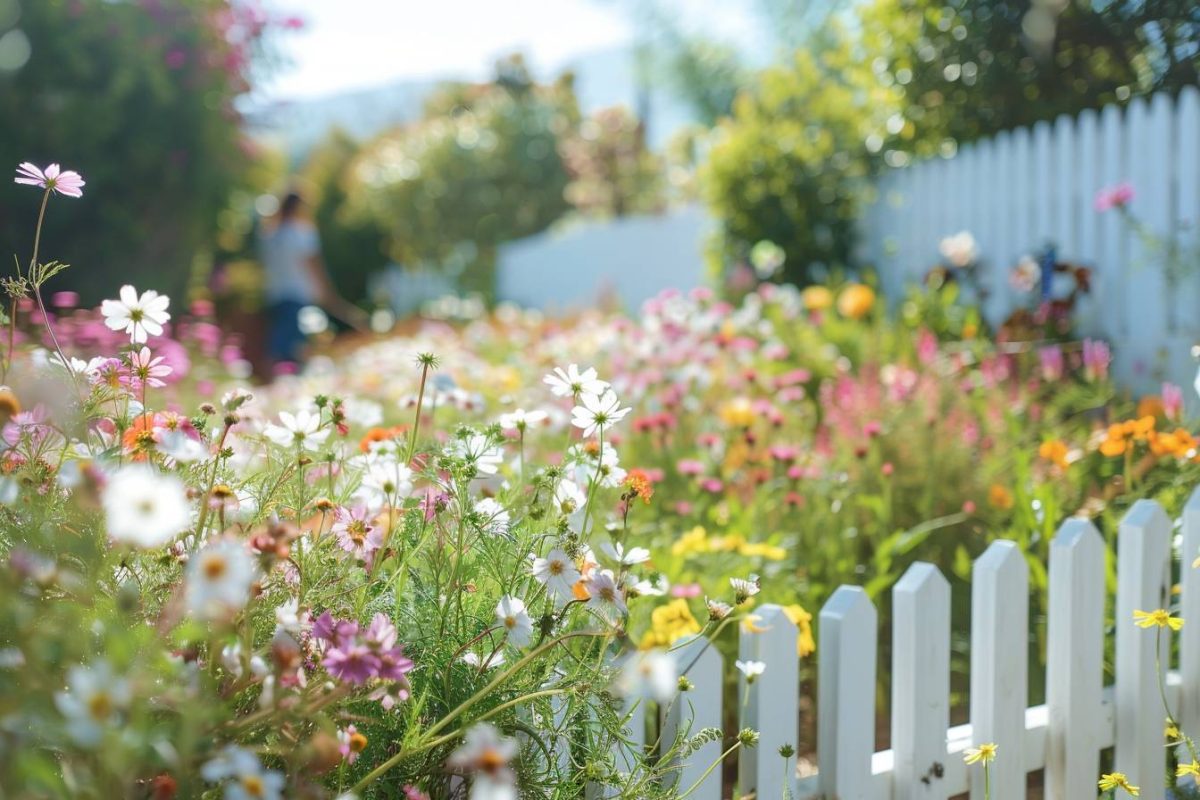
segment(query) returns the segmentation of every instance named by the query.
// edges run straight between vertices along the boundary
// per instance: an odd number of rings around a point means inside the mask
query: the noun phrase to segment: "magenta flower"
[[[1124,182],[1117,185],[1103,189],[1097,194],[1094,204],[1097,211],[1102,212],[1117,208],[1123,208],[1133,201],[1134,195],[1134,190],[1131,184]]]
[[[1047,381],[1052,382],[1061,378],[1064,372],[1064,358],[1062,349],[1058,344],[1039,348],[1038,354],[1043,378]]]
[[[1179,386],[1169,383],[1163,383],[1161,394],[1164,410],[1164,414],[1169,420],[1177,421],[1181,418],[1183,409],[1183,394],[1182,390]]]
[[[43,170],[28,161],[18,165],[15,183],[25,185],[29,185],[60,193],[66,196],[78,198],[82,196],[82,188],[86,183],[76,171],[62,171],[59,164],[51,164]]]
[[[1111,358],[1111,352],[1106,342],[1094,340],[1084,340],[1082,347],[1083,364],[1086,377],[1092,381],[1101,380],[1107,377]]]
[[[343,645],[333,647],[326,651],[322,664],[329,673],[340,680],[353,684],[361,684],[378,674],[381,664],[379,657],[362,641],[353,641]]]

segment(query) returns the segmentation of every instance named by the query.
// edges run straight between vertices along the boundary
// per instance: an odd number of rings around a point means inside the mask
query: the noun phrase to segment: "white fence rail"
[[[971,231],[982,247],[984,282],[991,291],[986,310],[990,321],[1001,321],[1020,299],[1008,282],[1008,274],[1020,257],[1053,243],[1060,258],[1090,265],[1095,269],[1094,295],[1084,312],[1084,331],[1115,342],[1118,375],[1147,387],[1157,376],[1190,383],[1196,368],[1189,349],[1200,337],[1200,263],[1172,288],[1165,278],[1161,255],[1134,234],[1115,213],[1097,213],[1093,201],[1100,189],[1128,181],[1136,191],[1131,211],[1165,242],[1173,237],[1195,249],[1200,211],[1200,91],[1192,86],[1173,99],[1165,95],[1135,100],[1123,110],[1113,106],[1008,132],[962,147],[953,158],[929,160],[887,172],[879,182],[877,202],[865,213],[861,228],[865,260],[878,266],[888,293],[894,297],[939,261],[939,239],[962,230]]]
[[[1158,691],[1156,635],[1163,636],[1161,653],[1168,701],[1186,729],[1200,723],[1200,613],[1178,632],[1140,629],[1133,624],[1133,611],[1175,607],[1184,618],[1200,609],[1200,573],[1190,565],[1200,549],[1200,489],[1195,490],[1180,521],[1180,552],[1173,553],[1174,527],[1157,502],[1139,500],[1120,523],[1114,620],[1106,617],[1106,547],[1093,524],[1078,518],[1063,523],[1050,547],[1047,633],[1046,704],[1028,707],[1028,647],[1035,637],[1028,611],[1028,567],[1025,556],[1012,541],[995,540],[974,565],[971,584],[969,724],[949,726],[950,685],[951,595],[949,584],[933,564],[915,563],[894,586],[890,701],[891,749],[875,753],[878,627],[876,609],[861,587],[841,586],[819,613],[817,774],[797,780],[794,757],[785,762],[778,750],[785,744],[807,753],[814,743],[798,741],[800,727],[797,629],[777,605],[756,608],[756,629],[740,631],[739,658],[766,662],[766,670],[749,688],[739,675],[737,729],[749,727],[762,733],[757,747],[742,750],[736,769],[738,789],[762,800],[818,798],[825,800],[941,800],[967,792],[976,800],[983,797],[982,770],[964,765],[964,750],[989,741],[1000,745],[990,795],[997,800],[1024,800],[1028,773],[1043,770],[1046,800],[1096,798],[1102,750],[1115,746],[1115,769],[1127,774],[1146,800],[1164,800],[1164,713]],[[721,726],[724,666],[717,650],[697,639],[680,656],[695,687],[661,708],[662,741],[669,745],[676,733]],[[723,794],[720,769],[700,780],[721,746],[713,742],[686,761],[679,779],[685,788],[701,782],[690,798],[720,800]],[[1115,629],[1115,684],[1104,687],[1104,640]],[[1177,556],[1182,561],[1179,594],[1172,593],[1172,563]],[[630,722],[640,733],[646,709],[637,708]],[[1178,642],[1179,664],[1170,665],[1172,637]],[[727,744],[736,731],[725,730]]]

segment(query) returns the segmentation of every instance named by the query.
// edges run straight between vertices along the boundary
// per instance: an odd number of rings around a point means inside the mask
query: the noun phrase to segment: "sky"
[[[303,31],[284,34],[281,45],[289,64],[273,78],[263,94],[276,99],[309,99],[352,89],[377,86],[405,78],[482,78],[490,75],[496,58],[521,50],[538,72],[558,69],[577,55],[632,44],[636,35],[636,17],[630,12],[631,0],[271,0],[277,11],[299,14],[307,23]],[[735,0],[670,0],[689,18],[723,36],[745,37],[747,22]]]

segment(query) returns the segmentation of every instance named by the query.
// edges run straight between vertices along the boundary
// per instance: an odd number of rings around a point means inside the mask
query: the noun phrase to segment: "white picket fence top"
[[[748,690],[739,672],[739,725],[760,731],[758,747],[741,750],[737,767],[740,792],[756,791],[758,800],[783,800],[785,787],[799,800],[941,800],[967,791],[976,800],[983,797],[982,770],[965,766],[962,753],[971,746],[994,741],[999,746],[990,795],[997,800],[1025,799],[1027,773],[1045,768],[1046,800],[1096,798],[1101,749],[1115,747],[1115,767],[1141,788],[1142,800],[1164,800],[1164,717],[1155,674],[1156,631],[1134,626],[1133,611],[1172,608],[1189,623],[1178,633],[1161,630],[1168,701],[1185,730],[1200,731],[1200,571],[1190,565],[1200,550],[1200,487],[1185,507],[1178,542],[1171,522],[1156,501],[1139,500],[1119,523],[1115,619],[1106,618],[1106,546],[1093,524],[1076,518],[1063,523],[1050,546],[1046,704],[1028,707],[1029,587],[1026,557],[1012,541],[995,540],[974,564],[971,585],[969,725],[949,726],[951,595],[948,582],[933,564],[914,563],[893,588],[892,683],[890,690],[891,750],[874,752],[878,623],[876,609],[862,588],[842,585],[819,614],[817,741],[818,774],[797,781],[794,756],[785,764],[778,751],[783,744],[810,751],[812,742],[799,742],[799,663],[796,628],[777,605],[754,609],[763,632],[740,632],[739,658],[766,662],[766,670]],[[678,652],[694,688],[665,706],[661,741],[670,744],[676,732],[722,726],[722,656],[697,639]],[[721,751],[721,743],[711,743],[680,766],[679,786],[692,787]],[[1116,629],[1115,685],[1103,686],[1106,623]],[[630,707],[628,732],[633,746],[644,746],[645,705]],[[698,800],[721,800],[721,774],[718,768],[690,795]],[[1182,559],[1179,594],[1172,594],[1171,569],[1175,555]],[[1169,670],[1171,636],[1179,641],[1179,664]]]
[[[1196,371],[1189,348],[1200,336],[1200,264],[1173,292],[1167,285],[1159,261],[1113,212],[1097,213],[1093,198],[1103,188],[1129,181],[1137,192],[1130,208],[1158,236],[1175,237],[1195,248],[1200,227],[1200,89],[1190,86],[1173,99],[1165,94],[1132,101],[1124,110],[1113,105],[1007,132],[962,147],[953,158],[936,158],[886,172],[877,183],[877,201],[865,211],[860,227],[864,261],[876,265],[890,297],[900,297],[904,287],[940,261],[938,241],[963,229],[972,232],[982,248],[984,281],[991,291],[985,312],[990,322],[999,322],[1014,308],[1020,297],[1009,285],[1008,274],[1020,257],[1054,243],[1061,258],[1095,267],[1094,298],[1083,311],[1084,333],[1114,341],[1119,377],[1149,389],[1157,369],[1177,382],[1189,385]]]

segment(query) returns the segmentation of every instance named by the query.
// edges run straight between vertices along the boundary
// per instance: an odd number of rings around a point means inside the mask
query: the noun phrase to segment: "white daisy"
[[[107,661],[99,660],[88,666],[74,666],[69,669],[67,675],[68,690],[54,694],[56,705],[67,721],[67,731],[74,740],[84,746],[94,746],[100,743],[105,731],[116,723],[121,710],[127,707],[131,698],[130,686],[127,680],[115,676]]]
[[[463,745],[453,752],[447,761],[447,767],[455,771],[469,773],[473,778],[469,800],[517,800],[518,795],[515,785],[515,775],[509,765],[520,749],[515,740],[502,736],[495,727],[487,723],[480,723],[467,730]]]
[[[503,460],[503,452],[498,446],[494,445],[488,437],[480,434],[472,434],[466,438],[455,440],[452,447],[453,454],[475,468],[477,474],[487,476],[495,474]]]
[[[753,683],[758,677],[764,673],[766,666],[765,662],[751,660],[743,661],[738,659],[735,663],[736,668],[745,675],[747,683]]]
[[[586,393],[579,396],[579,404],[572,409],[572,424],[582,429],[585,437],[591,436],[598,430],[602,431],[619,421],[632,410],[628,407],[622,408],[614,392],[610,388],[601,395]]]
[[[535,558],[531,571],[535,579],[545,587],[549,595],[560,604],[574,599],[573,587],[579,582],[581,576],[574,563],[562,549],[554,548],[543,558]]]
[[[201,776],[210,783],[226,782],[224,796],[225,800],[281,800],[286,781],[282,773],[264,769],[256,755],[246,749],[228,744],[218,755],[201,767]]]
[[[588,605],[600,612],[602,616],[611,620],[618,616],[622,616],[628,613],[628,609],[621,591],[612,572],[605,569],[599,569],[594,571],[584,584],[589,596]]]
[[[103,497],[108,533],[111,539],[145,548],[159,547],[169,542],[190,526],[190,511],[184,484],[177,478],[159,473],[149,466],[137,464],[121,468],[109,481]]]
[[[588,368],[581,372],[577,364],[570,364],[565,371],[560,367],[556,367],[552,373],[544,377],[544,383],[549,385],[553,394],[562,397],[577,397],[586,393],[600,395],[610,386],[608,382],[598,379],[597,371],[593,368]]]
[[[302,408],[294,414],[284,411],[279,413],[280,424],[271,423],[264,428],[263,433],[267,438],[280,447],[296,447],[303,450],[318,450],[330,434],[329,428],[321,429],[320,415]]]
[[[735,578],[731,578],[730,582],[735,594],[735,603],[739,605],[745,602],[760,592],[760,580],[758,575],[751,574],[748,579]]]
[[[506,631],[508,642],[519,649],[528,645],[533,633],[533,623],[527,612],[524,601],[505,594],[499,602],[495,610],[495,614],[498,622]]]
[[[132,285],[126,285],[121,288],[118,300],[104,300],[101,306],[101,312],[106,326],[115,331],[122,331],[129,334],[133,343],[145,343],[149,337],[160,335],[163,331],[163,325],[172,317],[166,310],[169,305],[169,297],[150,289],[140,295]]]
[[[512,412],[500,415],[499,422],[501,428],[507,431],[516,431],[523,432],[529,428],[539,425],[548,419],[548,413],[539,410],[527,411],[521,407]]]
[[[190,612],[201,619],[210,620],[220,620],[227,619],[245,606],[249,599],[251,586],[258,574],[254,562],[241,543],[231,539],[219,539],[207,545],[189,559],[185,577],[186,581],[186,603]]]
[[[495,498],[485,498],[475,503],[475,511],[483,517],[482,529],[489,534],[502,536],[508,534],[510,523],[510,514]]]
[[[651,555],[648,549],[640,547],[634,547],[627,551],[621,543],[610,544],[606,542],[599,545],[600,549],[613,560],[624,566],[631,566],[649,561]]]
[[[381,456],[370,461],[367,470],[362,477],[360,485],[355,496],[372,509],[378,509],[390,504],[394,504],[409,495],[413,490],[412,470],[397,459],[389,456]]]
[[[650,698],[660,703],[668,702],[678,690],[679,682],[678,666],[674,657],[666,651],[656,649],[648,651],[632,653],[624,659],[617,689],[626,697]]]

